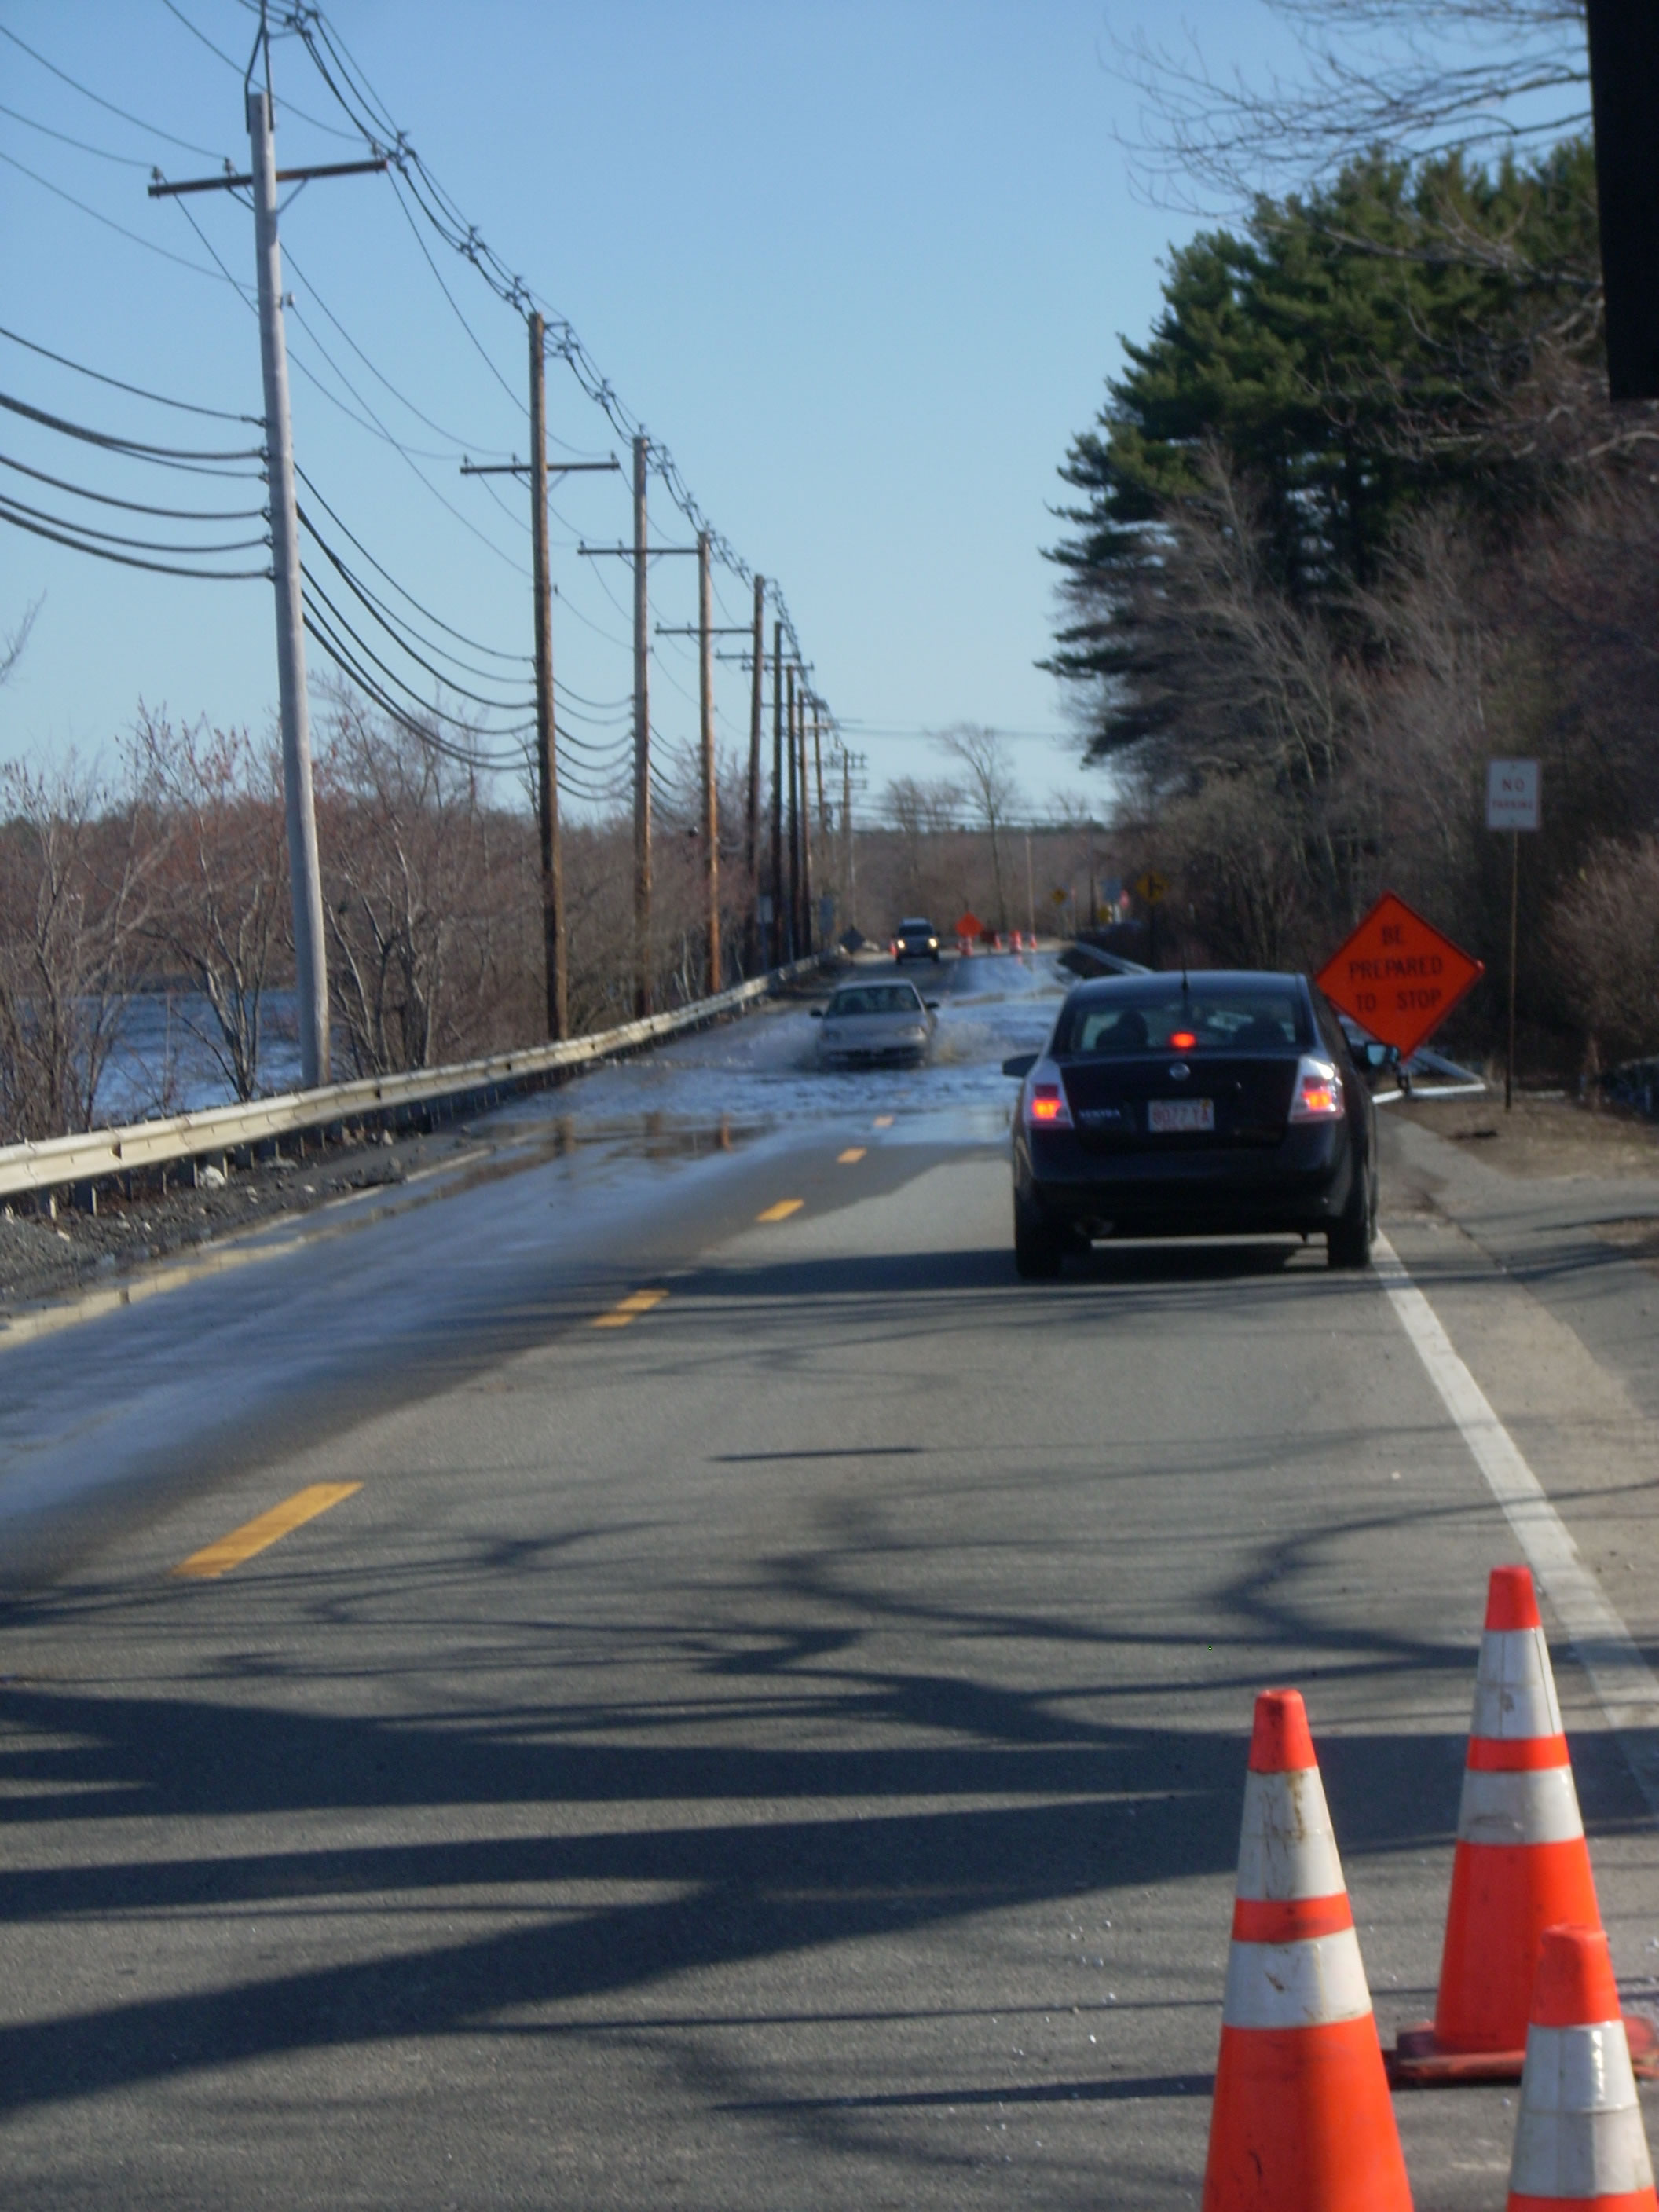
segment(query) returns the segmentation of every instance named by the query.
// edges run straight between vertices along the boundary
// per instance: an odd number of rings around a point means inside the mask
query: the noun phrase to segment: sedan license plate
[[[1214,1131],[1214,1102],[1207,1097],[1175,1100],[1152,1100],[1148,1102],[1148,1127],[1151,1133],[1179,1133]]]

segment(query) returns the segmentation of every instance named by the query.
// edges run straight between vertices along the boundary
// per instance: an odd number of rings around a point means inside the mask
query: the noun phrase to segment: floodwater
[[[95,1121],[117,1126],[160,1114],[170,1114],[226,1103],[234,1096],[224,1068],[212,1050],[219,1032],[208,1001],[196,992],[180,991],[135,994],[121,1009],[116,1040],[99,1085]],[[268,993],[261,1006],[260,1091],[277,1094],[299,1086],[301,1077],[295,995],[290,990]]]
[[[817,1027],[805,1005],[777,1007],[678,1040],[641,1056],[603,1066],[556,1090],[514,1102],[501,1115],[526,1132],[551,1119],[566,1146],[611,1146],[639,1157],[665,1158],[737,1144],[809,1121],[853,1121],[892,1114],[889,1142],[994,1142],[1007,1129],[1015,1087],[1000,1071],[1004,1057],[1043,1045],[1071,978],[1048,955],[984,955],[906,972],[939,1006],[936,1041],[929,1062],[918,1067],[830,1069],[817,1065]]]

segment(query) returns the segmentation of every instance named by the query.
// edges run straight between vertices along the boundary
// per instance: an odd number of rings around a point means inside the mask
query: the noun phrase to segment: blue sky
[[[489,245],[574,325],[617,392],[668,447],[709,517],[751,563],[781,581],[819,685],[868,759],[872,795],[894,775],[942,772],[921,732],[966,719],[1011,731],[1031,804],[1091,787],[1064,743],[1065,701],[1035,665],[1049,641],[1056,464],[1098,405],[1121,332],[1143,335],[1157,307],[1159,256],[1191,223],[1135,202],[1114,127],[1133,128],[1133,98],[1107,69],[1107,18],[1097,0],[617,1],[611,6],[332,0],[330,16],[386,107]],[[170,396],[257,416],[261,406],[254,318],[209,256],[252,281],[252,217],[223,193],[173,204],[145,197],[149,163],[177,179],[247,158],[236,70],[203,40],[244,62],[255,19],[239,0],[0,0],[0,325],[76,361]],[[311,185],[283,216],[297,457],[368,551],[442,620],[499,653],[528,651],[526,501],[507,480],[462,480],[459,459],[526,451],[524,325],[429,231],[423,237],[471,331],[446,301],[388,182],[372,176]],[[0,702],[0,758],[98,757],[131,724],[138,703],[263,729],[276,696],[270,586],[176,580],[114,568],[0,529],[0,629],[45,594],[29,652]],[[553,522],[558,672],[590,719],[568,724],[596,777],[627,730],[627,568],[575,558],[577,537],[615,540],[627,527],[623,480],[570,478]],[[153,443],[240,441],[234,427],[155,410],[0,339],[0,390],[76,422]],[[198,481],[143,469],[7,415],[0,453],[115,496],[202,495]],[[284,40],[276,52],[280,163],[340,159],[352,149],[317,126],[345,120],[299,43]],[[1216,65],[1285,61],[1281,38],[1259,0],[1198,0],[1183,15]],[[622,450],[596,409],[558,363],[550,368],[550,432],[585,455]],[[689,644],[661,643],[653,716],[670,746],[695,730],[696,663]],[[670,623],[695,618],[693,562],[665,561],[652,574],[656,616]],[[721,738],[746,732],[746,678],[721,670]],[[1113,12],[1120,29],[1172,27],[1166,10],[1134,0]],[[46,510],[75,502],[10,476],[1,488]],[[687,536],[654,485],[653,524],[667,543]],[[744,619],[747,593],[724,580],[725,619]]]

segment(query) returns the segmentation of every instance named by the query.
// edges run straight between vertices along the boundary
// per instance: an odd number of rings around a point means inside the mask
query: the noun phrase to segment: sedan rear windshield
[[[1143,986],[1129,996],[1081,1001],[1063,1019],[1055,1049],[1073,1056],[1091,1056],[1167,1051],[1278,1051],[1308,1042],[1301,996],[1292,984],[1263,983],[1183,988],[1173,980],[1168,992],[1149,995]]]
[[[921,1010],[922,1003],[913,988],[908,984],[888,984],[858,987],[840,991],[832,999],[827,1011],[830,1018],[902,1013],[914,1013]]]

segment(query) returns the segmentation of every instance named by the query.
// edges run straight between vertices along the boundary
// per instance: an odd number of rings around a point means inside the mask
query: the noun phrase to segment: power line
[[[168,552],[194,558],[204,558],[270,544],[267,535],[214,544],[179,545],[171,541],[146,541],[67,520],[17,501],[9,494],[0,493],[0,497],[16,515],[27,516],[101,542],[139,550]]]
[[[249,510],[175,510],[124,499],[94,490],[57,477],[2,453],[0,465],[75,496],[126,511],[158,518],[204,522],[267,519],[267,511],[264,507]]]
[[[644,430],[593,362],[570,323],[550,309],[499,258],[449,198],[375,95],[366,76],[319,7],[289,7],[286,25],[301,38],[325,83],[363,136],[388,150],[395,190],[398,179],[444,241],[471,263],[501,300],[522,313],[532,304],[546,312],[552,354],[564,360],[589,398],[600,406],[617,433],[632,438]],[[652,465],[677,507],[697,531],[708,532],[714,558],[746,583],[753,574],[729,542],[704,516],[665,447],[652,441]],[[774,583],[769,591],[797,661],[803,658],[798,635],[781,592]],[[487,361],[490,359],[462,315],[462,322]],[[442,280],[428,252],[426,257],[441,287]]]
[[[90,101],[149,135],[210,160],[223,159],[222,149],[210,149],[175,136],[119,106],[88,88],[28,45],[7,26],[0,23],[0,34],[30,57],[33,60]]]
[[[270,568],[234,571],[194,568],[160,562],[85,543],[82,539],[25,518],[24,514],[12,511],[14,503],[0,493],[0,520],[24,531],[80,552],[120,565],[155,573],[205,580],[270,580]]]
[[[479,448],[436,422],[399,391],[366,354],[340,321],[289,249],[284,248],[284,260],[343,339],[363,365],[398,403],[434,433],[447,439],[456,451],[489,451],[500,455],[501,448]],[[442,455],[431,455],[435,459],[447,458]]]
[[[0,392],[0,406],[60,433],[129,457],[196,469],[204,465],[264,459],[263,447],[221,451],[169,448],[129,440],[80,425],[34,407],[10,395]],[[251,473],[215,466],[206,472],[240,476]]]
[[[150,163],[140,157],[119,155],[52,128],[0,102],[0,113],[30,129],[82,152],[118,165],[144,171],[150,167]]]
[[[86,377],[163,406],[216,419],[241,422],[263,429],[263,418],[204,405],[161,395],[90,368],[56,352],[5,327],[0,325],[0,337]]]
[[[0,161],[96,222],[148,251],[196,274],[211,277],[215,272],[140,235],[96,210],[7,153],[0,149]]]
[[[325,498],[315,483],[296,462],[295,473],[319,505],[356,549],[390,586],[421,615],[463,644],[491,658],[523,665],[528,665],[529,656],[489,647],[453,629],[410,593],[369,551]]]
[[[505,700],[478,693],[455,681],[448,672],[437,667],[413,648],[404,633],[360,584],[343,561],[322,537],[302,507],[297,510],[302,526],[366,611],[415,664],[459,696],[496,712],[528,714],[533,710],[534,699]],[[330,602],[325,601],[343,627],[345,619]],[[360,638],[356,641],[367,651],[366,642]],[[302,567],[302,573],[311,580],[310,573]]]
[[[193,36],[240,80],[246,76],[245,65],[228,54],[206,36],[174,3],[174,0],[161,0],[162,6]],[[345,131],[311,114],[284,98],[279,104],[283,110],[326,135],[349,143],[359,143],[361,133]],[[256,0],[240,0],[240,3],[257,17],[259,12]]]

